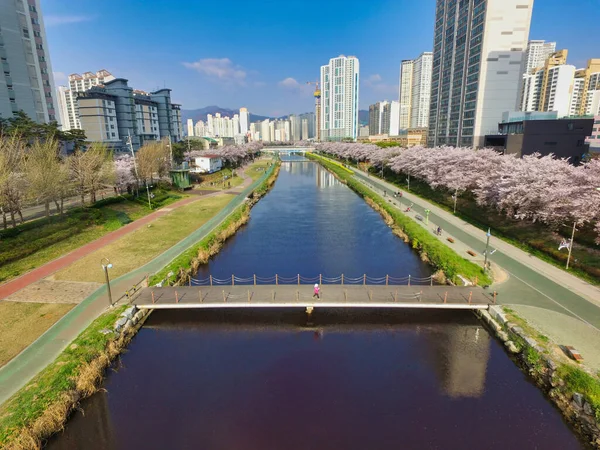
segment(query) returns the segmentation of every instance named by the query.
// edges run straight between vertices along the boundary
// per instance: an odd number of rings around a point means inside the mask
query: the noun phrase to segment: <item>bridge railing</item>
[[[306,277],[299,274],[292,276],[282,276],[278,274],[268,277],[260,277],[254,274],[248,277],[238,277],[232,274],[231,277],[220,279],[211,275],[206,278],[190,278],[189,283],[190,286],[249,285],[305,285],[317,283],[321,285],[383,285],[387,286],[392,285],[434,285],[434,280],[432,276],[424,277],[415,277],[410,275],[403,277],[396,277],[388,275],[380,277],[372,277],[365,274],[358,277],[349,277],[342,274],[335,277],[328,277],[321,274],[310,277]]]

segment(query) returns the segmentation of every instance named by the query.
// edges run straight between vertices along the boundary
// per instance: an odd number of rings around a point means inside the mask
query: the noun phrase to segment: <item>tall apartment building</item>
[[[437,0],[436,9],[430,109],[428,137],[428,145],[481,146],[487,133],[496,133],[503,112],[513,110],[519,107],[522,68],[528,41],[533,4],[533,0],[463,0],[459,2],[452,0]]]
[[[290,139],[293,141],[299,141],[302,139],[302,135],[301,130],[302,126],[300,116],[292,114],[289,116],[290,130]]]
[[[400,113],[400,121],[399,125],[400,129],[406,129],[410,127],[410,119],[412,96],[412,80],[414,61],[412,60],[404,60],[401,62],[400,75],[400,80],[399,85],[400,89],[399,93]]]
[[[194,137],[195,135],[194,128],[194,124],[193,119],[187,119],[187,136],[190,137]]]
[[[358,133],[359,89],[359,61],[356,57],[340,55],[339,57],[330,59],[329,64],[321,67],[320,79],[321,83],[321,121],[320,125],[321,133],[321,140],[341,140],[345,138],[357,139]]]
[[[10,118],[14,113],[22,110],[33,120],[40,123],[53,121],[57,119],[54,82],[44,24],[39,0],[13,0],[0,2],[0,65],[2,69],[0,76],[0,118]]]
[[[311,112],[307,113],[304,113],[299,116],[303,124],[306,119],[306,135],[302,131],[302,139],[313,139],[318,138],[317,134],[318,127],[320,126],[317,122],[317,116],[315,112]]]
[[[399,134],[400,112],[400,103],[396,101],[389,102],[387,101],[383,101],[369,106],[369,122],[368,129],[371,136],[379,135],[398,136]]]
[[[108,94],[105,89],[95,88],[79,94],[77,100],[78,116],[78,122],[81,129],[85,130],[86,136],[89,141],[105,143],[115,148],[122,147],[126,142],[119,133],[118,121],[115,96]]]
[[[79,126],[84,130],[89,141],[103,142],[118,150],[128,149],[129,142],[135,151],[146,142],[169,138],[176,142],[182,139],[182,131],[180,106],[170,103],[169,89],[165,89],[155,92],[149,93],[131,88],[128,84],[128,80],[116,78],[101,85],[97,85],[77,94],[76,100]]]
[[[400,120],[399,125],[400,129],[428,127],[430,102],[433,53],[429,52],[424,52],[416,60],[406,60],[401,62],[400,87],[399,99],[400,101]]]
[[[152,100],[151,95],[143,91],[134,90],[134,101],[136,113],[137,134],[140,138],[140,145],[143,145],[147,141],[155,141],[160,140],[158,108],[157,104]],[[175,138],[176,142],[181,139]]]
[[[527,112],[536,111],[543,112],[558,111],[558,117],[562,117],[570,115],[571,105],[571,99],[575,70],[574,66],[566,64],[568,52],[567,50],[560,50],[549,55],[541,67],[534,68],[531,73],[523,74],[523,84],[520,109]]]
[[[77,98],[79,94],[88,90],[95,86],[101,86],[106,82],[116,79],[111,73],[104,69],[94,72],[86,72],[82,74],[73,74],[69,75],[69,88],[61,86],[58,89],[58,105],[60,116],[60,123],[62,126],[62,130],[81,129]]]
[[[240,134],[245,135],[248,133],[249,129],[250,117],[247,108],[240,108],[239,113]]]
[[[529,74],[533,73],[534,69],[541,67],[545,64],[545,62],[556,50],[556,42],[546,42],[543,40],[530,40],[528,43],[525,55],[524,74]]]
[[[593,97],[595,91],[600,89],[600,59],[589,59],[586,68],[578,70],[575,75],[575,79],[581,79],[582,90],[580,98],[578,101],[577,115],[593,115],[593,112],[589,108],[590,97]]]
[[[399,136],[400,110],[400,103],[397,101],[393,101],[388,104],[384,110],[384,117],[389,119],[385,119],[390,123],[386,126],[384,121],[384,129],[388,130],[387,132],[389,136]]]
[[[373,135],[386,134],[385,128],[383,126],[383,119],[384,109],[387,104],[388,106],[390,102],[385,101],[379,102],[369,106],[369,135]]]

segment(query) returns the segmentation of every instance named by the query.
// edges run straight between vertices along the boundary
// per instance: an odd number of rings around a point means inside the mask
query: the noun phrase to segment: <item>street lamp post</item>
[[[426,225],[428,225],[429,213],[432,212],[428,209],[425,209],[426,217]]]
[[[410,174],[408,174],[407,179],[407,190],[410,191]]]
[[[566,264],[566,270],[570,269],[569,268],[570,261],[574,242],[574,237],[576,229],[577,222],[575,219],[573,226],[571,238],[568,248],[568,256]],[[597,187],[596,190],[600,192],[600,187]]]
[[[571,239],[568,248],[568,256],[566,264],[566,270],[568,270],[571,256],[574,239],[574,235],[576,230],[577,221],[574,221]]]
[[[108,269],[111,269],[113,266],[110,262],[108,258],[103,258],[101,261],[102,267],[104,271],[105,277],[108,293],[109,301],[109,305],[111,306],[113,305],[112,301],[112,297],[110,283],[108,272]]]
[[[488,228],[488,230],[486,234],[487,238],[485,253],[484,264],[484,274],[487,269],[488,254],[489,250],[489,245],[491,234],[490,228]]]
[[[149,190],[149,186],[146,182],[147,194],[148,198],[149,208],[152,209],[151,203],[151,199]]]
[[[454,206],[454,215],[456,212],[457,200],[458,194],[458,190],[456,190],[454,196],[453,194]]]

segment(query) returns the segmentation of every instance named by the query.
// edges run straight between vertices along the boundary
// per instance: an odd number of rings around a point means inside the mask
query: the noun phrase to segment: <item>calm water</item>
[[[62,434],[49,443],[50,449],[422,449],[576,449],[583,448],[555,410],[469,312],[350,311],[317,311],[309,324],[303,311],[188,312],[180,311],[153,313],[105,382],[105,390],[84,403]],[[198,276],[231,276],[316,274],[358,276],[362,275],[427,276],[431,272],[406,245],[392,235],[377,213],[313,162],[284,164],[275,188],[253,208],[251,220]]]

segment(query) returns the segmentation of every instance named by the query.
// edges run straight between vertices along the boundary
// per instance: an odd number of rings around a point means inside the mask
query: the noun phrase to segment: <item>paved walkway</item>
[[[88,251],[77,250],[68,254],[0,287],[0,292],[4,295],[28,284],[24,279],[33,282],[39,280],[110,242],[121,237],[173,209],[205,197],[235,192],[237,196],[222,210],[202,226],[175,245],[143,266],[110,282],[114,299],[118,298],[135,284],[143,280],[147,274],[157,272],[184,251],[202,239],[224,220],[234,208],[242,204],[245,198],[264,178],[260,179],[253,183],[251,179],[244,174],[244,184],[227,191],[219,191],[199,197],[193,196],[170,205],[164,210],[153,213],[83,247]],[[28,347],[4,366],[0,368],[0,404],[9,398],[56,358],[72,340],[76,338],[90,323],[109,307],[106,287],[102,286],[76,306]],[[113,240],[103,240],[108,236],[114,236]]]
[[[600,368],[600,289],[493,236],[490,240],[490,249],[495,251],[490,257],[491,262],[501,267],[508,275],[508,280],[494,285],[494,290],[498,291],[498,303],[508,305],[539,330],[561,345],[573,345],[583,354],[587,364],[596,370]],[[415,219],[418,223],[432,231],[440,225],[443,230],[443,235],[440,239],[448,246],[458,251],[464,257],[480,261],[486,245],[486,233],[443,209],[392,184],[353,168],[356,178],[381,195],[385,189],[388,194],[400,190],[404,195],[399,199],[389,198],[390,202],[399,209],[405,211],[407,205],[412,204],[411,210],[408,214],[414,218],[417,214],[426,218],[425,210],[429,209],[429,225]],[[473,250],[479,255],[473,259],[463,251],[468,248]],[[445,238],[451,235],[455,240],[454,244],[449,243]]]

